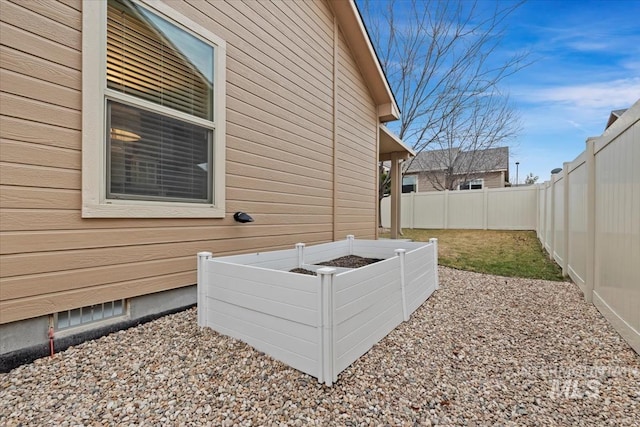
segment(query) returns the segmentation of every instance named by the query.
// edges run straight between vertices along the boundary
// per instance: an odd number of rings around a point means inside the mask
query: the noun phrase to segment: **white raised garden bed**
[[[330,385],[337,380],[337,375],[366,352],[414,312],[438,287],[437,262],[437,240],[432,238],[428,244],[393,240],[356,240],[350,235],[346,240],[306,247],[299,242],[295,249],[215,258],[208,252],[198,253],[198,324],[239,339],[275,358]],[[347,255],[384,259],[363,267],[352,269],[336,268],[316,265]],[[314,276],[289,272],[296,267],[316,271],[318,275]]]

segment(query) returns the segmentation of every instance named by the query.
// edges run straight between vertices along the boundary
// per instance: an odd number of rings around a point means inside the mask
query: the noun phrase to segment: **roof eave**
[[[391,160],[394,155],[399,158],[405,159],[405,160],[416,155],[415,151],[405,145],[403,141],[382,124],[379,127],[379,139],[380,143],[379,148],[379,160],[382,161]]]
[[[329,4],[333,10],[339,26],[347,42],[370,91],[378,110],[378,118],[381,123],[400,119],[400,112],[398,106],[371,42],[354,0],[329,0]]]

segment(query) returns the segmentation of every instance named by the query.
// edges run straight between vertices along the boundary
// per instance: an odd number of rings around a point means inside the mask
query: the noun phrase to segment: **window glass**
[[[213,129],[192,122],[193,118],[213,120],[213,47],[151,12],[127,0],[109,0],[107,15],[107,88],[185,114],[167,115],[167,109],[156,111],[146,103],[144,108],[136,105],[108,99],[106,108],[107,132],[107,199],[170,200],[189,202],[212,203],[212,153]]]
[[[416,192],[416,176],[414,175],[407,175],[402,178],[402,193],[407,193]]]
[[[110,0],[108,4],[107,35],[107,88],[127,94],[198,117],[209,120],[213,120],[213,69],[214,51],[213,47],[158,16],[128,1]]]
[[[210,137],[211,131],[202,127],[131,106],[109,101],[107,108],[107,113],[110,120],[107,137],[108,185],[108,197],[125,199],[129,198],[153,200],[157,198],[209,203],[213,194],[210,188],[211,174],[209,166],[212,160]]]

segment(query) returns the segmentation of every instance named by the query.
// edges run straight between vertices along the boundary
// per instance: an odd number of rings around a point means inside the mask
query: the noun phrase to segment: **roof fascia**
[[[378,117],[381,122],[399,120],[400,112],[394,96],[374,49],[354,0],[329,0],[328,2],[333,11],[339,26],[348,44],[376,104],[378,108]]]
[[[380,124],[379,127],[379,133],[380,146],[379,161],[391,160],[392,154],[401,155],[403,159],[407,159],[416,155],[415,151],[405,145],[403,141],[393,133],[384,125]]]

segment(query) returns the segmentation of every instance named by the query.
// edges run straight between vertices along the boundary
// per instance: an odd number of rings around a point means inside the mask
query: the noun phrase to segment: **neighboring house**
[[[342,239],[348,234],[370,239],[377,238],[377,161],[386,158],[404,159],[411,153],[380,124],[398,118],[399,111],[353,1],[256,2],[224,1],[32,1],[1,1],[0,170],[0,361],[22,352],[45,348],[50,324],[57,337],[78,337],[80,332],[175,310],[195,303],[196,252],[210,251],[217,255],[291,248],[298,242],[312,244]],[[247,212],[256,222],[241,225],[232,218],[237,211]]]
[[[403,176],[402,193],[433,191],[447,189],[460,190],[491,188],[500,188],[508,185],[509,169],[509,152],[508,147],[497,147],[476,152],[464,151],[457,149],[452,149],[425,151],[419,153],[409,162]],[[451,166],[453,173],[449,174],[444,173]]]
[[[611,111],[611,112],[606,125],[605,130],[609,128],[615,121],[627,111],[627,109],[617,109],[619,110],[615,110]]]

